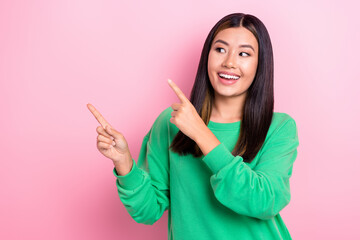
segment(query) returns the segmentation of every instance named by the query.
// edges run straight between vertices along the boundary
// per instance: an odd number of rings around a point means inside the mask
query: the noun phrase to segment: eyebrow
[[[239,45],[239,47],[244,48],[245,47],[246,48],[250,48],[255,52],[254,48],[250,45],[248,44],[241,44],[243,45]],[[228,46],[230,45],[226,42],[220,39],[218,39],[218,40],[214,42],[214,44],[218,42],[223,43],[223,44]]]

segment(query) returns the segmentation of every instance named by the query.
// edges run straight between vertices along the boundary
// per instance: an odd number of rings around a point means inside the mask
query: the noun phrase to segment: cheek
[[[212,57],[210,53],[208,60],[208,75],[211,81],[213,77],[212,77],[214,74],[214,72],[216,69],[215,65],[216,66],[213,56]]]
[[[215,54],[211,52],[210,51],[208,58],[208,67],[209,71],[212,70],[212,71],[216,70],[216,69],[219,65],[221,61],[221,59]]]
[[[254,75],[256,74],[257,66],[258,62],[256,61],[251,61],[247,62],[244,66],[244,67],[248,73],[250,75]]]
[[[213,58],[211,54],[209,54],[208,59],[208,68],[209,72],[212,70],[213,66]]]
[[[216,78],[215,73],[216,75],[214,66],[213,62],[209,61],[208,62],[208,75],[210,82],[210,83],[212,86],[213,88],[214,86],[214,81],[217,81],[213,78]],[[209,59],[210,61],[210,57],[209,55]]]

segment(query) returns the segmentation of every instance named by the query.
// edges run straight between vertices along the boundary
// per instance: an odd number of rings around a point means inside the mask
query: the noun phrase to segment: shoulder
[[[172,110],[173,111],[171,107],[168,107],[160,112],[160,113],[153,123],[150,130],[148,132],[145,137],[145,140],[148,140],[150,144],[151,143],[155,143],[160,145],[164,145],[169,144],[169,139],[172,139],[176,134],[179,130],[175,125],[170,122],[171,114]]]
[[[160,113],[153,123],[152,128],[151,126],[151,131],[162,132],[168,132],[170,128],[171,130],[171,125],[173,125],[170,121],[171,116],[171,112],[173,111],[171,107],[168,107],[160,112]]]
[[[168,138],[169,126],[171,115],[171,111],[172,111],[171,107],[170,107],[161,111],[157,118],[154,120],[152,125],[145,136],[143,141],[149,142],[150,143],[155,142],[159,144],[164,141]]]
[[[171,112],[173,111],[171,107],[169,107],[163,110],[162,111],[156,119],[155,122],[160,122],[158,123],[167,122],[170,120],[171,116]]]
[[[295,119],[293,117],[286,113],[278,112],[274,112],[273,114],[272,121],[267,134],[266,141],[270,141],[268,140],[273,139],[284,137],[297,139],[297,127]]]
[[[168,128],[170,121],[172,109],[173,108],[169,107],[165,109],[161,111],[161,112],[155,120],[152,126],[152,130],[163,130],[168,129]]]
[[[289,124],[296,125],[295,119],[293,117],[286,113],[280,112],[274,112],[273,115],[271,125],[271,127],[273,127],[277,128],[282,126],[286,124]]]

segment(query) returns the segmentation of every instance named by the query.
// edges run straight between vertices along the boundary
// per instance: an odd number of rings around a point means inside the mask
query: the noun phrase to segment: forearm
[[[215,174],[209,179],[216,198],[225,206],[239,214],[258,218],[264,220],[272,218],[280,212],[290,201],[290,194],[289,179],[282,176],[268,175],[267,173],[257,172],[250,169],[244,162],[235,160],[225,167],[216,176]]]
[[[136,222],[150,225],[154,223],[162,216],[164,211],[169,207],[169,191],[151,180],[150,175],[146,172],[145,172],[134,163],[133,169],[125,176],[119,176],[114,169],[114,174],[117,178],[116,182],[119,198],[130,215]]]
[[[274,216],[278,213],[289,203],[290,199],[289,176],[287,172],[289,169],[289,165],[281,165],[276,161],[285,161],[288,159],[271,159],[276,170],[264,169],[258,170],[254,170],[245,163],[241,156],[233,156],[229,150],[222,144],[220,144],[202,159],[213,173],[210,179],[211,186],[218,201],[230,209],[239,214],[254,217],[261,219],[268,219]],[[273,165],[268,167],[272,169]]]
[[[204,156],[205,156],[213,149],[218,145],[220,144],[220,142],[217,138],[205,124],[204,127],[200,129],[194,138],[194,140],[197,144],[201,150]]]

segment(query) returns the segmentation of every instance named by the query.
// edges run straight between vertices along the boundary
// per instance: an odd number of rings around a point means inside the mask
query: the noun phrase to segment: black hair
[[[240,13],[233,13],[224,17],[216,23],[209,33],[205,41],[202,51],[195,80],[191,93],[190,100],[207,126],[210,119],[213,101],[214,101],[214,90],[210,82],[208,74],[208,57],[212,42],[218,32],[226,28],[239,27],[243,27],[252,32],[256,39],[259,47],[258,64],[256,74],[252,83],[248,89],[243,109],[240,132],[238,140],[232,152],[233,155],[241,155],[245,162],[251,162],[261,148],[264,142],[272,120],[274,104],[273,82],[274,74],[273,52],[270,37],[265,26],[259,19],[252,15]],[[179,131],[173,140],[170,146],[171,150],[182,155],[187,154],[191,154],[195,157],[202,157],[202,152],[195,142],[180,131]]]

